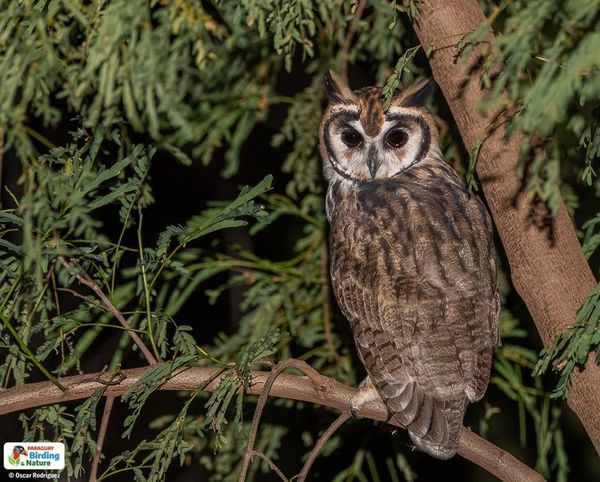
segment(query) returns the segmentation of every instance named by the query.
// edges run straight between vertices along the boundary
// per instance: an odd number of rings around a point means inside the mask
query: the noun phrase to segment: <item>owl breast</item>
[[[330,184],[327,198],[327,210],[331,225],[330,248],[332,285],[337,300],[352,329],[359,355],[373,383],[394,417],[408,428],[412,439],[418,447],[437,457],[448,458],[456,452],[460,429],[467,401],[476,401],[482,397],[488,382],[493,347],[498,344],[498,316],[499,308],[491,221],[482,201],[467,191],[458,175],[443,162],[423,162],[393,178],[356,184],[341,179]]]

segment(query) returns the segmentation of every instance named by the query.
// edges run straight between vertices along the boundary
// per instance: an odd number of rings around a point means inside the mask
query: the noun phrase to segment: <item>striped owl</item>
[[[425,80],[395,94],[389,109],[385,110],[380,87],[368,87],[353,91],[333,71],[325,75],[325,87],[330,101],[320,126],[320,148],[326,177],[329,183],[326,199],[327,216],[330,223],[330,268],[333,291],[343,313],[350,323],[358,353],[368,375],[351,404],[354,412],[371,399],[381,398],[393,418],[408,429],[412,442],[421,450],[440,459],[452,458],[458,448],[460,430],[467,403],[481,400],[488,384],[494,347],[500,343],[498,328],[499,311],[492,223],[484,205],[478,197],[470,194],[461,178],[444,160],[440,151],[438,130],[424,103],[434,83]]]

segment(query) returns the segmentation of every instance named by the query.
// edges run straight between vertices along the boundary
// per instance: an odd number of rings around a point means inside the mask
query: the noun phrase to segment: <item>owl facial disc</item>
[[[368,87],[355,91],[350,90],[336,75],[328,73],[325,83],[330,102],[321,126],[321,148],[326,176],[330,179],[337,176],[353,182],[368,182],[386,179],[396,176],[427,157],[432,145],[432,136],[438,136],[430,115],[421,105],[431,88],[431,84],[422,82],[396,95],[388,112],[384,110],[381,88]]]
[[[424,158],[428,151],[431,139],[429,126],[421,116],[396,108],[390,109],[378,130],[369,134],[361,120],[360,110],[341,108],[324,124],[324,141],[327,152],[327,157],[334,171],[345,179],[362,182],[393,177]]]

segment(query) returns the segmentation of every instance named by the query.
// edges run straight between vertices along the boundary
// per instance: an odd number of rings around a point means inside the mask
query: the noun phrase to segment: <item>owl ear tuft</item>
[[[344,103],[354,98],[354,94],[344,79],[330,69],[324,74],[324,81],[325,91],[331,103]]]
[[[422,79],[411,85],[398,94],[398,98],[392,103],[401,107],[422,107],[435,90],[436,88],[435,80],[427,78],[428,79]]]

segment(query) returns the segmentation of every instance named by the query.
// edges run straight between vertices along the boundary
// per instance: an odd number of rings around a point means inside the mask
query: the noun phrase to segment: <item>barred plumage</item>
[[[412,439],[419,448],[439,458],[450,458],[458,448],[459,432],[467,403],[479,400],[484,394],[489,377],[493,347],[499,343],[498,330],[499,307],[491,220],[481,200],[468,192],[462,180],[442,158],[437,145],[437,130],[428,112],[419,105],[425,86],[420,85],[397,95],[389,112],[384,113],[380,90],[372,87],[353,92],[332,75],[327,80],[331,102],[322,122],[321,147],[325,170],[330,182],[327,197],[327,211],[331,226],[330,240],[331,276],[335,296],[352,329],[359,355],[376,390],[394,417],[408,429]]]

